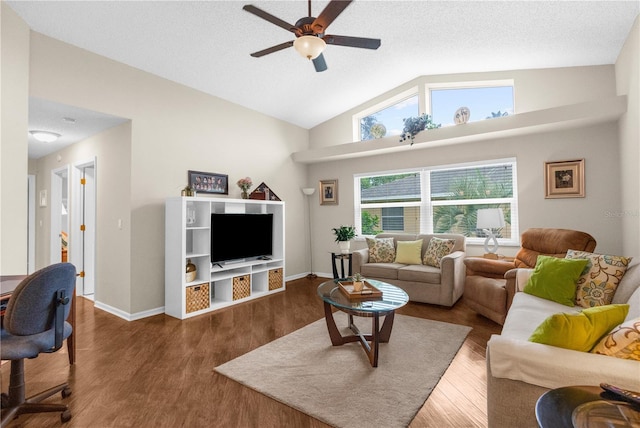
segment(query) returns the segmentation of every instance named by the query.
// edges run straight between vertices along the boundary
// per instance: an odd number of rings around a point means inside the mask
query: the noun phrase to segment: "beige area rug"
[[[405,427],[412,421],[453,359],[471,328],[463,326],[400,315],[396,315],[393,329],[389,343],[380,345],[378,368],[372,368],[359,342],[333,347],[331,343],[324,318],[215,368],[221,374],[328,424],[338,427]],[[343,334],[349,333],[346,314],[335,312],[336,323]],[[356,324],[365,332],[371,332],[371,318],[356,318]]]

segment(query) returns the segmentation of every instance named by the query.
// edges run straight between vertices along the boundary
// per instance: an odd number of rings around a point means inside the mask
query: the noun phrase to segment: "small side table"
[[[536,418],[541,428],[573,428],[572,415],[574,410],[580,405],[591,402],[601,400],[608,401],[613,403],[622,401],[615,395],[605,391],[601,388],[596,386],[571,386],[569,387],[563,387],[551,390],[543,394],[538,400],[535,408]]]
[[[338,279],[345,278],[352,276],[352,253],[336,253],[332,252],[332,263],[333,275],[334,279]],[[348,260],[348,274],[349,275],[345,276],[345,267],[344,263],[345,259]],[[341,276],[338,276],[337,263],[338,260],[340,260]]]

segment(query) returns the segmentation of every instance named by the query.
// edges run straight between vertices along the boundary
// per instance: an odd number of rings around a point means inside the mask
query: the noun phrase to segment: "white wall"
[[[131,119],[130,188],[131,195],[130,228],[130,257],[123,269],[131,272],[125,284],[114,284],[119,297],[105,295],[105,303],[130,314],[137,314],[164,306],[164,201],[166,197],[179,195],[186,183],[188,169],[229,174],[230,197],[240,197],[240,190],[234,183],[241,177],[250,176],[256,185],[264,181],[286,204],[286,276],[306,272],[304,240],[298,238],[305,235],[304,200],[300,188],[306,181],[306,166],[292,163],[290,154],[308,147],[308,131],[298,127],[152,75],[36,33],[31,33],[31,54],[30,95],[36,97]],[[99,255],[98,264],[114,264],[103,260],[119,248],[112,248],[110,253]]]
[[[621,219],[624,232],[623,243],[623,254],[632,254],[640,257],[640,115],[640,17],[637,18],[618,58],[615,66],[617,87],[617,94],[626,94],[628,98],[628,107],[627,112],[619,122],[620,144],[620,183],[621,205],[615,212]]]
[[[339,206],[326,206],[314,205],[314,264],[319,272],[330,272],[331,266],[327,252],[336,248],[331,231],[334,226],[354,223],[353,174],[436,165],[444,165],[516,156],[518,173],[519,217],[521,231],[533,227],[556,227],[583,230],[592,234],[598,242],[597,251],[620,254],[624,253],[622,227],[622,219],[608,214],[621,206],[618,173],[621,153],[618,138],[618,127],[615,121],[583,128],[533,134],[522,137],[514,137],[423,149],[417,149],[379,156],[373,156],[341,161],[323,162],[310,166],[310,181],[339,178],[340,202]],[[522,112],[573,104],[616,95],[615,70],[613,65],[603,66],[514,71],[443,76],[427,76],[408,83],[386,95],[400,92],[413,85],[432,82],[492,80],[513,78],[517,111]],[[577,159],[585,158],[586,198],[544,199],[544,162]],[[314,148],[344,143],[352,137],[351,114],[381,100],[377,99],[320,125],[310,131],[310,146]],[[482,246],[468,246],[469,254],[482,254]],[[501,247],[500,252],[512,255],[518,249]],[[359,242],[356,247],[363,247],[365,243]]]
[[[1,124],[0,141],[0,274],[5,275],[27,274],[27,227],[27,168],[28,86],[29,64],[29,28],[3,1],[0,5],[1,47],[0,88],[1,96],[0,120]]]

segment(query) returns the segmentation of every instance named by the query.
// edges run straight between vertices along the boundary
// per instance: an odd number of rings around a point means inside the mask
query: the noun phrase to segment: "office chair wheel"
[[[71,388],[67,386],[61,392],[62,398],[66,398],[72,394],[72,392]]]
[[[66,410],[62,413],[61,414],[61,422],[64,423],[68,422],[72,417],[70,410]]]

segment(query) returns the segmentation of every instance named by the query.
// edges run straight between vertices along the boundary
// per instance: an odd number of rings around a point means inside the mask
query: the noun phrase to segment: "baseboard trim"
[[[156,308],[140,312],[133,314],[128,313],[119,309],[103,303],[98,301],[94,301],[94,307],[109,313],[123,319],[127,321],[133,321],[141,319],[160,314],[164,314],[164,307]]]
[[[290,281],[305,278],[311,272],[304,272],[302,273],[290,276],[286,276],[285,281]],[[315,272],[316,276],[322,278],[326,278],[330,279],[333,277],[332,274],[328,273]]]

